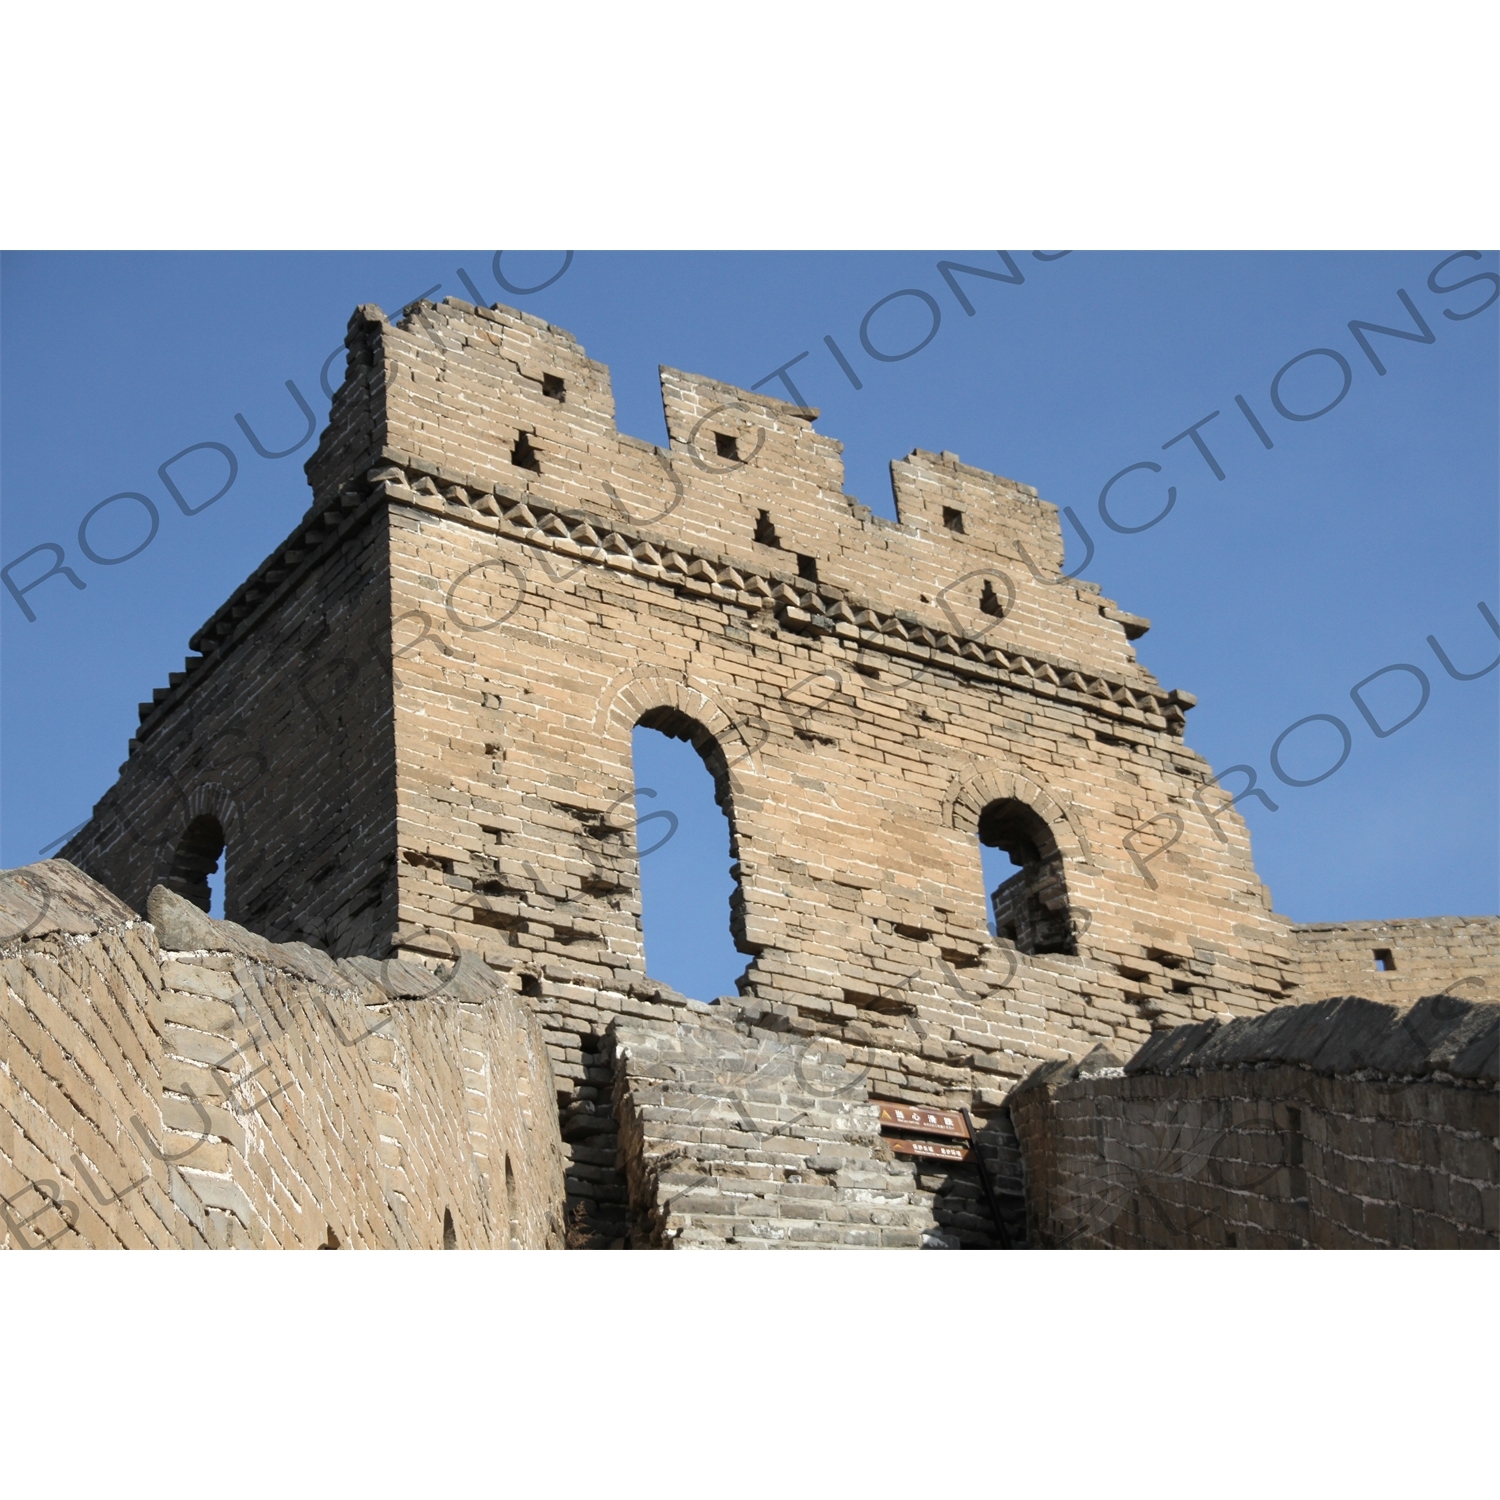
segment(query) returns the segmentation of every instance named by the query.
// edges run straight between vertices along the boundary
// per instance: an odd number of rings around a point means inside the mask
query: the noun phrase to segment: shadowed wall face
[[[142,723],[117,782],[96,805],[92,820],[61,853],[139,911],[153,886],[161,882],[207,911],[211,857],[224,871],[224,915],[275,941],[305,940],[336,955],[386,953],[395,924],[394,841],[395,773],[391,704],[392,650],[385,527],[335,507],[296,533],[275,566],[261,571],[192,639],[196,654],[142,710]]]
[[[1078,1063],[1046,1067],[1013,1094],[1010,1109],[1026,1165],[1026,1195],[1032,1244],[1062,1248],[1497,1248],[1500,1244],[1500,1007],[1439,996],[1404,1010],[1355,998],[1299,1006],[1223,1026],[1184,1027],[1159,1036],[1123,1068],[1101,1049]]]

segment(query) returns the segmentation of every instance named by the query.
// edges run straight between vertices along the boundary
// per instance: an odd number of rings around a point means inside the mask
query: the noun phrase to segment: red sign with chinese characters
[[[955,1163],[967,1162],[972,1156],[971,1150],[966,1147],[934,1141],[916,1139],[912,1140],[895,1140],[891,1142],[893,1151],[897,1155]]]
[[[968,1140],[970,1136],[964,1117],[960,1112],[881,1102],[879,1106],[880,1125],[884,1128],[891,1128]]]

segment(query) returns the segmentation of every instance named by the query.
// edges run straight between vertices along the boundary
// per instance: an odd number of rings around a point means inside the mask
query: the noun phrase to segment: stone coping
[[[1212,1021],[1180,1026],[1156,1035],[1127,1063],[1122,1063],[1101,1044],[1081,1059],[1048,1063],[1028,1076],[1014,1093],[1080,1080],[1207,1071],[1271,1065],[1299,1066],[1324,1075],[1374,1073],[1393,1078],[1437,1077],[1489,1085],[1500,1083],[1500,1004],[1470,1001],[1442,992],[1403,1008],[1353,995],[1297,1006],[1288,1006],[1226,1023]]]

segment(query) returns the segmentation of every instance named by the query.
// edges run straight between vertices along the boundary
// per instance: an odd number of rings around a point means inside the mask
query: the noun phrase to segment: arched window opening
[[[455,1226],[450,1209],[445,1208],[443,1217],[442,1232],[442,1249],[447,1250],[454,1250],[458,1248],[458,1244]]]
[[[754,951],[745,942],[727,763],[717,743],[704,727],[676,710],[658,709],[644,715],[632,735],[643,931],[648,973],[689,997],[707,1001],[737,993],[736,982],[745,966],[740,954]]]
[[[177,841],[170,872],[162,883],[203,910],[219,917],[223,916],[223,878],[211,881],[211,877],[219,876],[219,860],[225,849],[224,833],[219,821],[211,815],[203,814],[191,820]]]
[[[1076,936],[1069,906],[1061,854],[1045,821],[1031,807],[1013,798],[989,803],[979,818],[978,832],[989,903],[990,930],[996,936],[1013,941],[1019,951],[1028,954],[1076,954]]]
[[[1015,923],[1007,917],[1004,921],[997,919],[996,904],[1002,889],[1022,871],[1003,850],[981,844],[980,849],[984,888],[986,892],[986,919],[991,934],[1015,942],[1017,938]]]

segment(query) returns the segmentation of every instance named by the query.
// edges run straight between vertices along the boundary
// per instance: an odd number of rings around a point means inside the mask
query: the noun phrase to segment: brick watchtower
[[[347,374],[308,472],[314,500],[301,525],[192,639],[196,653],[148,705],[120,778],[64,854],[139,909],[157,879],[206,904],[206,874],[227,844],[226,915],[273,940],[305,939],[334,953],[446,960],[472,950],[528,997],[545,1026],[561,1091],[579,1225],[603,1244],[627,1234],[618,1126],[641,1148],[643,1104],[619,1101],[623,1025],[660,1037],[692,1025],[818,1046],[860,1081],[856,1096],[968,1107],[995,1124],[1010,1086],[1042,1060],[1080,1055],[1101,1041],[1126,1056],[1164,1024],[1275,1006],[1296,987],[1291,931],[1255,874],[1245,825],[1182,736],[1190,695],[1162,690],[1131,646],[1148,626],[1062,570],[1058,512],[1028,487],[920,450],[891,465],[899,522],[888,522],[844,494],[840,444],[814,430],[815,411],[663,368],[667,450],[617,431],[608,373],[567,333],[525,314],[449,301],[417,305],[399,325],[367,306],[350,320]],[[734,940],[747,959],[737,1007],[689,1008],[645,976],[632,812],[631,730],[642,723],[691,741],[711,770],[732,831]],[[980,841],[1008,850],[1022,871],[993,895],[999,938],[988,929]],[[667,1234],[650,1169],[633,1173],[636,1240]]]

